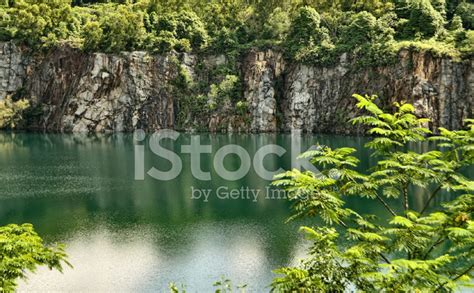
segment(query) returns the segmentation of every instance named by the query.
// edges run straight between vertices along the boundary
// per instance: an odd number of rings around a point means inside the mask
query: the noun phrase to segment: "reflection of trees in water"
[[[242,186],[264,190],[269,183],[259,178],[253,170],[243,179],[233,182],[222,180],[213,170],[213,158],[219,147],[228,144],[238,144],[247,150],[252,157],[262,145],[274,144],[287,147],[287,154],[281,158],[275,155],[265,157],[267,169],[274,170],[280,168],[289,169],[291,165],[290,148],[293,137],[289,134],[238,135],[234,134],[219,135],[205,134],[200,136],[201,144],[212,144],[212,155],[202,155],[202,171],[211,171],[212,181],[196,181],[191,173],[189,154],[182,154],[183,170],[177,180],[162,182],[147,176],[145,181],[134,181],[134,142],[131,134],[48,134],[0,133],[0,159],[3,165],[0,176],[12,177],[2,182],[3,187],[0,191],[0,224],[30,222],[36,225],[38,231],[48,239],[58,240],[65,239],[81,230],[94,230],[102,227],[119,233],[124,229],[140,230],[146,228],[156,232],[157,245],[166,250],[191,249],[196,236],[194,229],[208,223],[253,229],[262,239],[267,255],[289,256],[294,249],[296,228],[282,224],[289,213],[288,203],[282,200],[259,200],[256,204],[249,200],[217,200],[214,195],[207,204],[201,200],[191,200],[191,186],[216,190],[220,185],[238,189]],[[302,135],[303,150],[314,144],[328,145],[333,148],[348,146],[361,150],[368,138],[318,135]],[[360,212],[384,215],[379,205],[368,204],[359,198],[348,198],[348,204]],[[359,169],[363,170],[376,164],[376,158],[363,150],[357,154],[361,161]],[[189,144],[190,134],[182,134],[177,144],[166,142],[165,147],[174,149],[179,154],[182,144]],[[147,149],[145,167],[159,166],[163,162]],[[413,200],[413,207],[421,207],[429,195],[420,193]],[[229,169],[236,169],[240,160],[232,155],[225,159]],[[413,145],[414,151],[427,151],[431,145]],[[453,195],[443,193],[432,204],[437,204]]]
[[[6,132],[0,132],[0,144],[12,144],[16,146],[29,147],[33,145],[36,147],[45,146],[49,147],[57,145],[70,145],[107,144],[122,144],[132,140],[132,134],[126,133],[72,133],[68,134],[54,133],[37,133],[15,132]]]
[[[83,229],[96,229],[102,225],[112,230],[133,227],[140,229],[145,225],[157,230],[157,240],[164,249],[192,248],[193,228],[200,223],[250,223],[248,228],[266,232],[262,234],[270,255],[272,249],[282,255],[290,255],[292,241],[288,234],[297,230],[282,224],[288,214],[287,202],[262,200],[257,203],[237,200],[212,200],[207,203],[197,200],[190,200],[190,186],[198,183],[202,187],[216,188],[224,184],[236,188],[245,185],[263,189],[269,182],[264,182],[253,175],[239,182],[225,182],[218,178],[210,182],[195,182],[189,168],[185,168],[179,178],[172,182],[162,182],[149,178],[144,181],[134,181],[133,142],[131,135],[70,135],[2,134],[2,143],[13,147],[16,155],[9,158],[8,163],[13,165],[17,163],[26,164],[31,168],[25,171],[32,177],[40,177],[50,174],[46,181],[35,182],[27,189],[36,189],[33,198],[18,197],[3,199],[0,208],[0,220],[11,222],[32,222],[47,239],[56,240],[64,239]],[[243,138],[231,135],[222,136],[204,135],[201,142],[216,145],[223,145],[229,143],[239,143],[252,153],[258,146],[270,142],[275,143],[276,136],[259,137],[258,141],[250,136]],[[212,160],[203,160],[203,170],[212,170]],[[278,166],[279,157],[268,157],[276,161],[270,163]],[[184,166],[188,163],[189,158],[183,156]],[[19,146],[23,148],[20,156],[16,156],[19,150]],[[80,184],[82,188],[72,189]],[[189,138],[183,136],[184,143]],[[47,192],[42,196],[42,191]]]

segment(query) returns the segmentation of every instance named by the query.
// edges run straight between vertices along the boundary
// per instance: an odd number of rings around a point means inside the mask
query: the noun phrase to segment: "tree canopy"
[[[422,45],[436,53],[451,52],[456,58],[472,56],[474,48],[471,37],[473,26],[474,4],[466,0],[375,0],[365,1],[343,0],[283,0],[261,1],[228,0],[224,1],[214,0],[204,2],[197,0],[122,0],[118,1],[68,0],[6,0],[0,3],[0,40],[16,40],[34,48],[48,48],[65,44],[89,51],[114,52],[129,50],[148,50],[153,52],[164,53],[174,50],[184,52],[241,52],[252,47],[275,47],[285,52],[287,57],[300,62],[313,63],[333,63],[341,53],[354,54],[366,64],[382,63],[400,48],[396,42],[403,42],[401,46],[415,46]],[[460,30],[455,33],[450,30],[454,21],[458,24],[460,19]]]

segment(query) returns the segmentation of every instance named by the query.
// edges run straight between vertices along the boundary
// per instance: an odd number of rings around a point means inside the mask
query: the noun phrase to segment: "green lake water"
[[[180,154],[184,169],[177,178],[170,181],[160,181],[145,175],[145,180],[135,180],[133,135],[88,136],[82,135],[0,133],[0,224],[32,222],[47,242],[65,242],[73,269],[66,269],[63,274],[42,269],[21,284],[20,290],[53,291],[132,291],[149,292],[164,291],[170,282],[186,284],[188,292],[212,291],[212,284],[223,276],[232,280],[235,285],[247,283],[251,292],[265,290],[274,276],[271,270],[284,265],[295,264],[304,254],[307,245],[296,230],[301,223],[283,224],[289,214],[289,204],[284,200],[264,198],[270,182],[262,179],[252,169],[245,177],[237,181],[226,181],[213,172],[212,159],[216,150],[230,143],[240,145],[253,155],[259,147],[269,144],[283,146],[289,152],[281,157],[273,155],[264,157],[264,165],[271,170],[291,168],[290,150],[295,138],[288,134],[236,135],[201,135],[201,143],[212,145],[212,154],[202,155],[202,170],[211,171],[212,181],[194,180],[190,170],[190,155]],[[317,143],[334,147],[350,146],[361,149],[367,138],[334,136],[308,136],[300,137],[303,150]],[[222,191],[243,188],[261,190],[262,195],[257,198],[220,199],[216,194],[218,188]],[[348,198],[349,206],[362,213],[372,213],[384,217],[384,211],[377,203],[355,198]],[[162,166],[166,170],[167,161],[158,158],[145,147],[146,169]],[[205,188],[213,190],[208,202],[191,198],[193,188]],[[363,168],[375,163],[367,151],[357,153]],[[237,168],[240,162],[238,157],[230,155],[223,161],[230,170]],[[189,143],[190,135],[181,135],[176,143],[166,147],[178,151],[181,145]],[[419,192],[411,204],[414,208],[421,206],[427,195]]]

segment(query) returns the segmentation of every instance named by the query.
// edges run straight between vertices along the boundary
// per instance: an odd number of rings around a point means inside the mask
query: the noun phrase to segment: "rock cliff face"
[[[299,130],[330,133],[355,133],[359,131],[346,122],[357,114],[352,93],[379,95],[381,106],[388,107],[394,102],[404,100],[414,104],[419,115],[431,118],[430,127],[434,129],[441,126],[452,129],[460,128],[464,119],[474,116],[474,59],[460,63],[444,58],[437,58],[427,53],[400,51],[397,64],[372,68],[357,69],[356,62],[345,55],[341,56],[339,63],[332,67],[320,67],[286,63],[280,53],[273,51],[252,51],[242,58],[231,62],[223,56],[195,56],[187,54],[171,54],[166,56],[150,55],[144,52],[130,52],[117,54],[85,53],[69,48],[59,48],[46,54],[34,54],[11,43],[0,43],[0,100],[9,94],[15,98],[28,98],[32,105],[24,128],[34,130],[73,132],[108,132],[129,131],[140,128],[150,131],[165,128],[174,128],[192,130],[194,124],[197,130],[269,132]],[[205,84],[199,88],[201,99],[210,90],[206,84],[219,80],[219,74],[211,78],[209,72],[217,72],[221,66],[232,67],[241,80],[240,96],[246,107],[238,111],[232,109],[236,107],[236,101],[227,101],[218,109],[210,108],[203,112],[192,108],[184,108],[183,93],[189,96],[191,92],[181,91],[177,82],[184,69],[189,82]],[[185,117],[188,124],[183,126],[178,123],[178,117]]]
[[[387,108],[395,102],[404,100],[414,104],[418,115],[432,119],[430,126],[434,130],[441,126],[452,129],[460,128],[464,119],[472,117],[474,104],[473,96],[474,82],[473,68],[474,64],[473,60],[460,64],[448,59],[435,58],[429,54],[401,51],[398,58],[399,62],[393,65],[367,69],[357,70],[344,54],[341,58],[338,65],[332,68],[297,65],[289,69],[285,84],[283,108],[284,122],[282,128],[286,130],[297,128],[308,131],[346,133],[355,131],[347,128],[346,121],[357,113],[354,107],[354,101],[351,97],[351,93],[368,94],[376,94],[381,98],[380,103]]]
[[[244,61],[244,65],[242,69],[242,74],[244,77],[244,96],[249,106],[249,111],[252,118],[250,128],[252,132],[272,132],[278,130],[277,121],[277,95],[283,94],[276,87],[279,81],[281,82],[283,78],[283,74],[285,65],[281,54],[270,51],[264,52],[250,52]]]

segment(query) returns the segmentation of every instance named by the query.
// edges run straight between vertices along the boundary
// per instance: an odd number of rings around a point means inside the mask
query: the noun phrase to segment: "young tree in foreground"
[[[333,149],[324,147],[304,153],[301,157],[308,157],[321,170],[321,174],[292,170],[278,176],[274,184],[287,190],[293,204],[294,214],[291,219],[303,217],[319,217],[325,225],[313,228],[307,227],[300,228],[312,243],[308,256],[299,267],[287,267],[276,270],[279,275],[272,283],[272,290],[306,292],[322,291],[341,292],[348,290],[354,291],[413,292],[452,291],[460,285],[469,285],[474,263],[474,223],[472,219],[474,207],[474,182],[461,174],[460,169],[466,166],[472,166],[474,159],[474,120],[467,120],[467,130],[451,131],[440,127],[438,135],[427,139],[436,142],[436,148],[421,153],[409,150],[408,145],[426,140],[430,130],[424,127],[428,119],[418,119],[414,114],[414,107],[409,104],[395,104],[397,111],[393,114],[383,112],[373,101],[375,97],[355,95],[358,101],[357,107],[369,113],[354,119],[352,123],[364,125],[374,138],[366,145],[378,159],[376,166],[363,173],[356,171],[359,161],[353,154],[356,150],[352,148]],[[362,215],[346,207],[343,199],[347,196],[357,196],[372,199],[386,210],[389,220],[381,220],[372,215]],[[451,201],[442,203],[434,212],[429,210],[430,204],[443,191],[453,191],[458,195]],[[420,196],[420,189],[426,191],[428,197],[423,206],[417,210],[410,204],[415,196]]]
[[[66,260],[66,256],[63,246],[59,245],[55,247],[46,247],[38,234],[34,230],[32,224],[27,224],[19,225],[11,224],[0,228],[0,292],[13,292],[16,288],[18,279],[26,279],[28,271],[35,272],[38,266],[47,266],[50,270],[55,269],[61,272],[63,263],[70,265]]]

